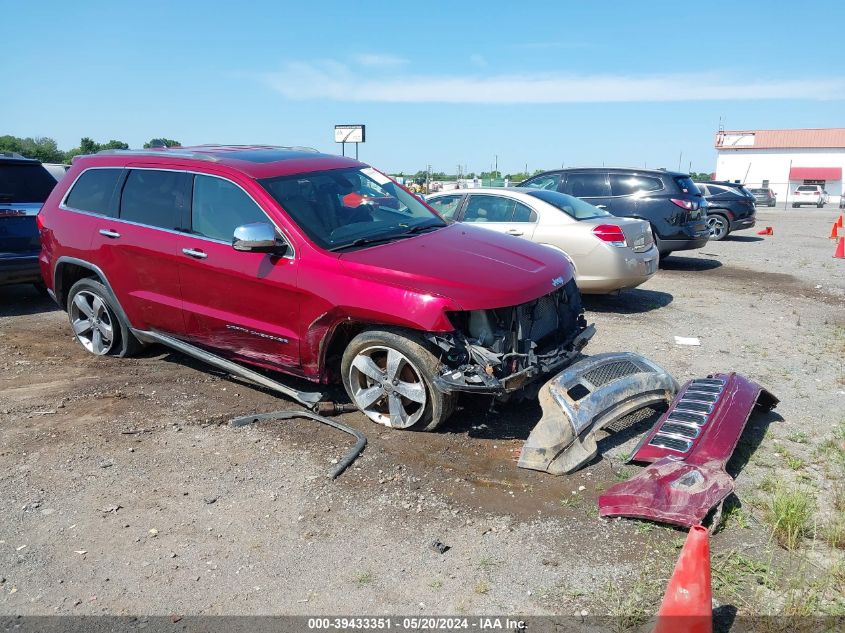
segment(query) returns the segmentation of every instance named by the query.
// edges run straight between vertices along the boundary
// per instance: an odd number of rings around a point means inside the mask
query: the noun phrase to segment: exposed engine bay
[[[466,391],[501,395],[518,390],[540,375],[558,370],[576,358],[595,332],[593,326],[587,326],[578,289],[573,279],[550,294],[517,306],[464,312],[451,312],[449,316],[456,328],[455,332],[447,334],[430,334],[426,337],[443,351],[444,367],[434,379],[435,386],[444,391]]]

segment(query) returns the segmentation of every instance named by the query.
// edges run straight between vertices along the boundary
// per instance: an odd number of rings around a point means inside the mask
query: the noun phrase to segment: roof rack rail
[[[217,158],[209,154],[189,151],[181,151],[178,149],[168,149],[164,148],[158,149],[149,148],[151,149],[107,150],[102,150],[95,153],[98,155],[126,155],[149,156],[160,156],[165,155],[173,157],[189,158],[214,162],[218,162]]]
[[[199,145],[190,146],[190,149],[199,149],[203,148],[216,149],[222,149],[226,148],[237,149],[270,149],[283,150],[302,151],[315,153],[319,153],[318,149],[306,146],[283,146],[260,144],[203,144]]]
[[[0,157],[14,159],[33,160],[35,159],[30,159],[24,156],[19,153],[10,151],[0,151]]]

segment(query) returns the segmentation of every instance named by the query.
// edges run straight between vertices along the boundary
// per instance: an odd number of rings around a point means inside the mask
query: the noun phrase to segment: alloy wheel
[[[727,221],[719,215],[708,216],[707,223],[710,230],[710,238],[714,240],[721,240],[727,235]]]
[[[92,292],[85,290],[81,290],[74,297],[70,307],[70,318],[75,335],[78,341],[90,352],[97,355],[107,354],[111,349],[114,342],[114,330],[115,326],[110,313],[103,299]]]
[[[355,357],[349,369],[349,380],[354,401],[361,411],[374,422],[393,428],[410,428],[423,416],[427,401],[426,388],[419,370],[410,359],[397,350],[383,346],[373,346],[362,350]]]

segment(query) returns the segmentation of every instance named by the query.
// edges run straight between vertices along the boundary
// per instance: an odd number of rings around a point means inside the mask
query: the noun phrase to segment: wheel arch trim
[[[100,282],[104,285],[114,309],[118,315],[128,328],[132,329],[132,325],[114,292],[103,270],[95,264],[81,259],[69,256],[60,256],[57,261],[53,273],[53,288],[56,300],[63,309],[66,308],[67,300],[67,292],[69,289],[61,288],[58,283],[60,270],[63,265],[68,264],[75,265],[92,271],[98,278]]]

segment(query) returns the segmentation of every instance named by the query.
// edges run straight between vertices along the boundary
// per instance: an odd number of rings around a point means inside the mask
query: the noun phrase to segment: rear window
[[[179,229],[181,216],[190,195],[190,176],[183,172],[135,169],[130,171],[122,191],[120,213],[121,219],[164,229]]]
[[[526,193],[547,203],[557,208],[576,220],[581,220],[592,219],[611,215],[610,213],[572,196],[553,191],[543,190],[528,190]]]
[[[111,217],[116,217],[116,210],[111,203],[114,190],[123,169],[109,168],[98,168],[85,171],[77,180],[70,191],[64,203],[69,208]]]
[[[810,191],[814,192],[818,191],[818,186],[814,185],[803,185],[798,187],[797,191]]]
[[[56,184],[56,180],[44,169],[40,163],[8,162],[0,162],[0,203],[44,203]]]
[[[659,178],[629,174],[616,174],[612,173],[608,176],[613,197],[614,196],[622,196],[638,194],[656,191],[663,189],[663,183]]]
[[[758,188],[754,188],[750,190],[750,191],[755,194],[765,194],[768,192],[767,189]]]
[[[683,193],[687,193],[693,195],[700,195],[701,193],[696,185],[689,176],[677,176],[673,179]]]

